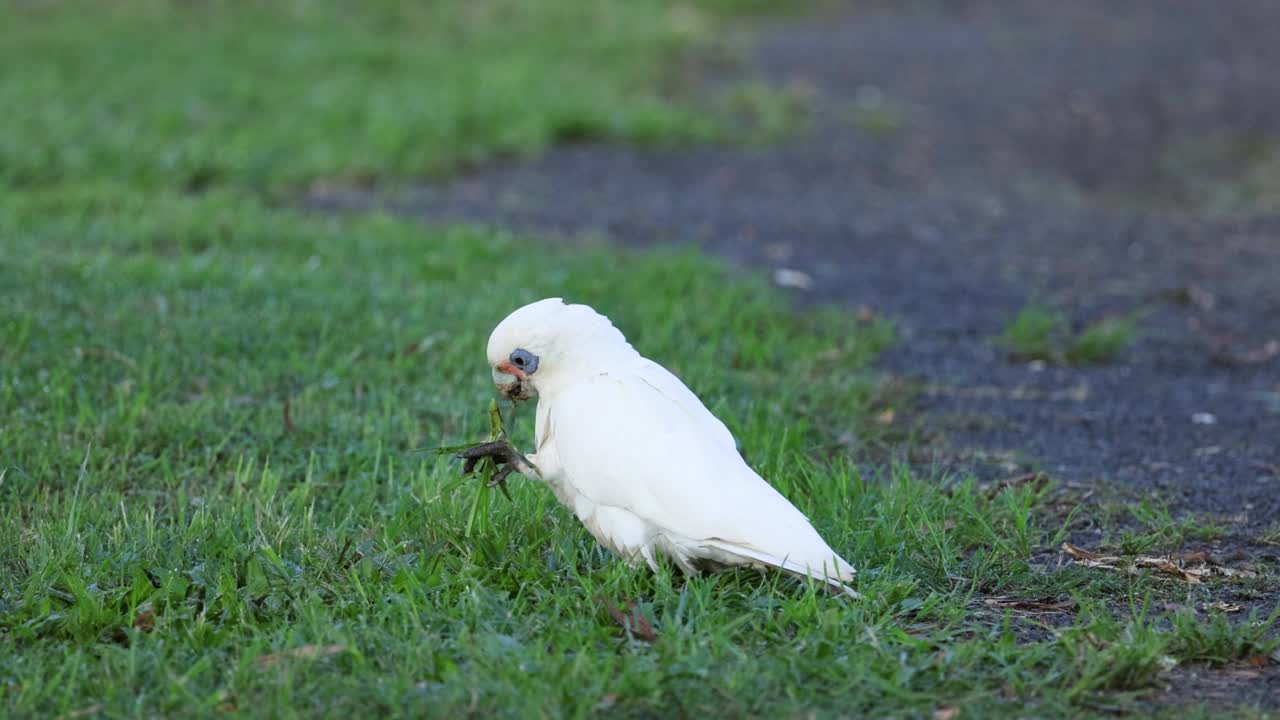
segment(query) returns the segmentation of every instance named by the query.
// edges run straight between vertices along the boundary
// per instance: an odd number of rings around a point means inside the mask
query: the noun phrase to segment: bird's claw
[[[459,453],[455,456],[464,460],[463,476],[471,474],[481,459],[490,458],[498,468],[486,485],[491,488],[496,487],[502,488],[511,473],[517,471],[526,473],[534,466],[508,442],[504,440],[499,440],[474,446]]]
[[[486,483],[486,487],[493,488],[502,486],[506,481],[508,476],[516,469],[514,464],[506,464],[496,470],[490,481]]]
[[[464,460],[463,474],[467,475],[474,471],[475,467],[480,460],[487,457],[492,459],[498,465],[508,465],[514,462],[517,454],[508,441],[500,440],[474,446],[458,453],[456,457]]]

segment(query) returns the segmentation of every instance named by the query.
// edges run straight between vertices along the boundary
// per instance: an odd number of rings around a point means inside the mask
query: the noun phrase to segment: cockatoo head
[[[497,325],[489,338],[487,356],[495,384],[503,395],[513,400],[526,400],[572,381],[576,378],[607,371],[613,366],[636,356],[636,352],[607,318],[585,305],[568,305],[558,298],[548,298],[519,308]]]

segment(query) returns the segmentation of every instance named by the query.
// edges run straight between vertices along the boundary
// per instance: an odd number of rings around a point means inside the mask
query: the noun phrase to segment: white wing
[[[700,418],[706,432],[718,441],[737,452],[738,448],[735,438],[722,421],[709,411],[701,401],[679,378],[662,366],[643,357],[637,375],[645,382],[679,406],[687,413]]]
[[[577,491],[599,505],[623,508],[669,533],[705,543],[708,547],[798,573],[851,579],[854,569],[837,556],[798,509],[743,462],[730,433],[678,379],[660,367],[647,361],[633,373],[600,375],[580,382],[557,394],[549,408],[549,431],[566,478]]]

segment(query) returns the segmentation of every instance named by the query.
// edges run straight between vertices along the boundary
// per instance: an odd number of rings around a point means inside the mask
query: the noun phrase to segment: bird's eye
[[[510,362],[517,368],[523,371],[527,374],[531,374],[536,371],[538,364],[538,358],[527,350],[521,349],[517,349],[510,354]]]

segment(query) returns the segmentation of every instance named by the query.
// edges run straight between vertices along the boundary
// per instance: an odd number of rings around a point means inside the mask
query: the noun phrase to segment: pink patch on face
[[[510,361],[504,361],[495,367],[500,371],[514,376],[523,381],[528,377],[526,373],[513,365]]]

